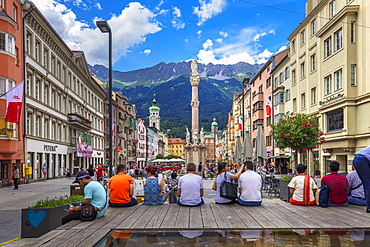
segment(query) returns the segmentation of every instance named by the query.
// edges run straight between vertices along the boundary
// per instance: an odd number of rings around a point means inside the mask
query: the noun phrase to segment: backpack
[[[324,183],[318,190],[317,188],[316,195],[316,204],[321,207],[324,208],[328,207],[330,204],[330,190],[326,183]]]

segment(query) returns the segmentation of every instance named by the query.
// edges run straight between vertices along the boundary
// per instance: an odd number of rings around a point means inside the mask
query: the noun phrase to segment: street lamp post
[[[211,129],[214,135],[214,160],[216,164],[216,135],[218,128],[218,123],[216,122],[216,118],[213,118],[213,121],[211,125]]]
[[[245,134],[245,121],[244,104],[244,99],[245,91],[244,89],[245,85],[243,84],[248,84],[250,80],[250,78],[244,78],[244,79],[242,83],[242,133],[241,137],[243,141],[243,139]]]
[[[108,124],[109,134],[109,177],[112,177],[113,154],[113,146],[112,139],[113,131],[112,133],[113,119],[112,98],[112,34],[111,29],[107,22],[108,21],[97,21],[96,24],[99,28],[102,33],[108,33],[109,35],[109,85],[108,92],[109,106],[108,104],[109,110],[109,120]]]

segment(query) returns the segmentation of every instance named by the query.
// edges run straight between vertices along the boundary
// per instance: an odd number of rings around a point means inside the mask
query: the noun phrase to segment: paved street
[[[0,188],[0,196],[1,200],[0,205],[0,244],[22,236],[20,227],[21,223],[21,209],[35,204],[38,200],[61,195],[69,195],[70,185],[72,184],[73,178],[62,178],[60,179],[49,180],[45,182],[38,182],[27,184],[22,184],[19,186],[19,190],[13,190],[13,187],[6,187]],[[206,203],[214,201],[215,192],[211,189],[213,181],[209,179],[204,181],[205,193],[204,200]],[[143,194],[142,179],[135,179],[136,185],[135,193]]]

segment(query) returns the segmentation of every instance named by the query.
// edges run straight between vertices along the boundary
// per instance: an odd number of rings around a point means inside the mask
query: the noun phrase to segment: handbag
[[[330,204],[330,190],[326,183],[325,182],[320,188],[316,190],[316,204],[321,207],[324,208],[328,207]]]
[[[227,181],[226,173],[225,171],[224,177],[225,177],[221,184],[220,189],[220,197],[226,198],[232,200],[238,199],[237,198],[237,189],[238,185],[235,183],[234,183]]]
[[[104,207],[100,210],[96,207],[90,204],[82,204],[80,207],[80,220],[83,221],[90,221],[94,220],[97,216],[97,212],[100,211],[105,208],[108,200],[107,196],[106,198],[106,201]]]

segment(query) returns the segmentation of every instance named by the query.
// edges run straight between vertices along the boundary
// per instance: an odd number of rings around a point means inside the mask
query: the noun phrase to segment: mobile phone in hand
[[[68,212],[68,209],[64,209],[64,211]]]

